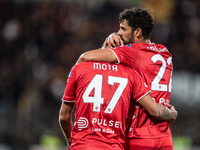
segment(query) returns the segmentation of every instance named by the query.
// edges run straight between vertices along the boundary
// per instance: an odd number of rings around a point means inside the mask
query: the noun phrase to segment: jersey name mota
[[[118,69],[117,65],[105,64],[97,63],[93,63],[93,69],[103,70],[107,70],[118,71]]]

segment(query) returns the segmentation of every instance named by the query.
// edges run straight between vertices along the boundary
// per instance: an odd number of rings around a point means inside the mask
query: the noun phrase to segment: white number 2
[[[161,66],[159,71],[155,78],[153,80],[151,84],[151,90],[162,91],[167,91],[171,92],[171,87],[172,79],[172,75],[170,79],[169,85],[163,84],[159,84],[160,80],[162,79],[165,72],[165,70],[168,63],[168,65],[172,64],[172,57],[169,57],[167,60],[167,64],[163,57],[159,54],[154,55],[151,59],[155,64],[157,61],[161,61],[162,62],[162,66]],[[166,87],[170,86],[169,87],[169,88]]]
[[[84,93],[82,97],[85,104],[86,103],[93,103],[93,111],[96,112],[100,112],[101,103],[102,105],[104,102],[104,98],[101,97],[102,93],[102,86],[103,76],[101,75],[95,75],[95,76],[89,84]],[[108,77],[108,84],[113,85],[115,84],[113,83],[119,83],[119,85],[114,94],[107,107],[104,112],[107,113],[111,114],[115,107],[118,101],[126,86],[128,82],[128,79],[119,77],[109,76]],[[90,92],[91,93],[94,88],[94,96],[90,96]]]

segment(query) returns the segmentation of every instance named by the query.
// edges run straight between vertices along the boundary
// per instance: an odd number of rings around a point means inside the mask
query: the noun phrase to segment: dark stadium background
[[[155,28],[151,40],[152,42],[164,44],[169,50],[173,56],[173,62],[174,70],[171,103],[175,106],[179,113],[177,120],[171,126],[173,137],[175,150],[195,150],[200,149],[200,10],[200,0],[126,0],[122,1],[118,0],[1,0],[0,3],[0,150],[66,150],[66,143],[58,123],[58,115],[62,96],[69,71],[78,58],[80,54],[88,50],[100,48],[106,37],[111,33],[119,29],[118,17],[119,13],[125,8],[129,8],[135,6],[139,6],[152,9],[155,19]]]

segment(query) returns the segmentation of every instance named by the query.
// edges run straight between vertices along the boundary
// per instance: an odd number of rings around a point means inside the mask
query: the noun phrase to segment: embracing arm
[[[117,58],[113,51],[109,49],[98,49],[94,50],[88,51],[84,53],[81,55],[76,63],[84,62],[93,61],[98,61],[107,62],[114,63],[118,62]]]
[[[172,122],[177,118],[178,114],[178,113],[172,105],[171,104],[170,109],[162,105],[157,103],[153,100],[149,94],[148,94],[142,98],[137,102],[146,109],[150,114],[151,115],[156,118],[162,120],[170,120],[170,122]]]
[[[59,123],[63,133],[67,142],[68,146],[68,148],[70,147],[71,143],[71,137],[72,125],[73,127],[72,122],[72,112],[74,108],[75,104],[74,102],[62,102],[61,109],[60,107],[59,119]]]
[[[124,45],[122,40],[120,36],[116,33],[113,33],[109,35],[106,39],[102,47],[102,49],[99,49],[88,51],[82,54],[79,58],[77,62],[78,63],[82,62],[95,61],[100,61],[104,62],[117,63],[118,61],[116,56],[111,49],[108,48],[113,48],[118,46],[122,46]]]

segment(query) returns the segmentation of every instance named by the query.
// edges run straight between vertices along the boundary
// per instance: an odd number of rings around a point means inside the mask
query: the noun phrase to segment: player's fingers
[[[113,33],[112,36],[115,42],[116,46],[123,46],[124,44],[123,40],[122,40],[120,35],[116,33]]]
[[[107,44],[106,40],[103,44],[102,49],[106,49]]]
[[[119,46],[117,44],[116,46],[116,41],[115,37],[111,35],[110,37],[109,35],[109,44],[113,47]]]
[[[123,45],[123,41],[120,36],[116,33],[113,33],[109,35],[106,39],[104,43],[102,48],[107,48],[107,47],[111,48],[116,47],[121,45],[122,47]]]
[[[113,48],[114,47],[110,38],[108,36],[107,41],[107,45],[109,48]]]
[[[108,40],[110,39],[106,38],[105,42],[103,44],[102,49],[110,48],[108,46]]]
[[[121,38],[117,33],[112,33],[114,34],[111,34],[110,38],[114,40],[113,41],[115,47],[118,46],[122,46],[121,43],[122,39]]]
[[[171,110],[174,110],[175,111],[174,105],[173,107],[172,105]]]
[[[124,43],[122,39],[120,37],[119,42],[120,46],[124,46]]]
[[[174,106],[169,104],[169,109],[170,109],[175,111],[175,107]]]
[[[172,105],[170,104],[168,104],[168,108],[171,109]]]
[[[120,38],[117,36],[113,35],[112,40],[113,38],[113,43],[115,44],[115,48],[117,46],[120,46]]]

